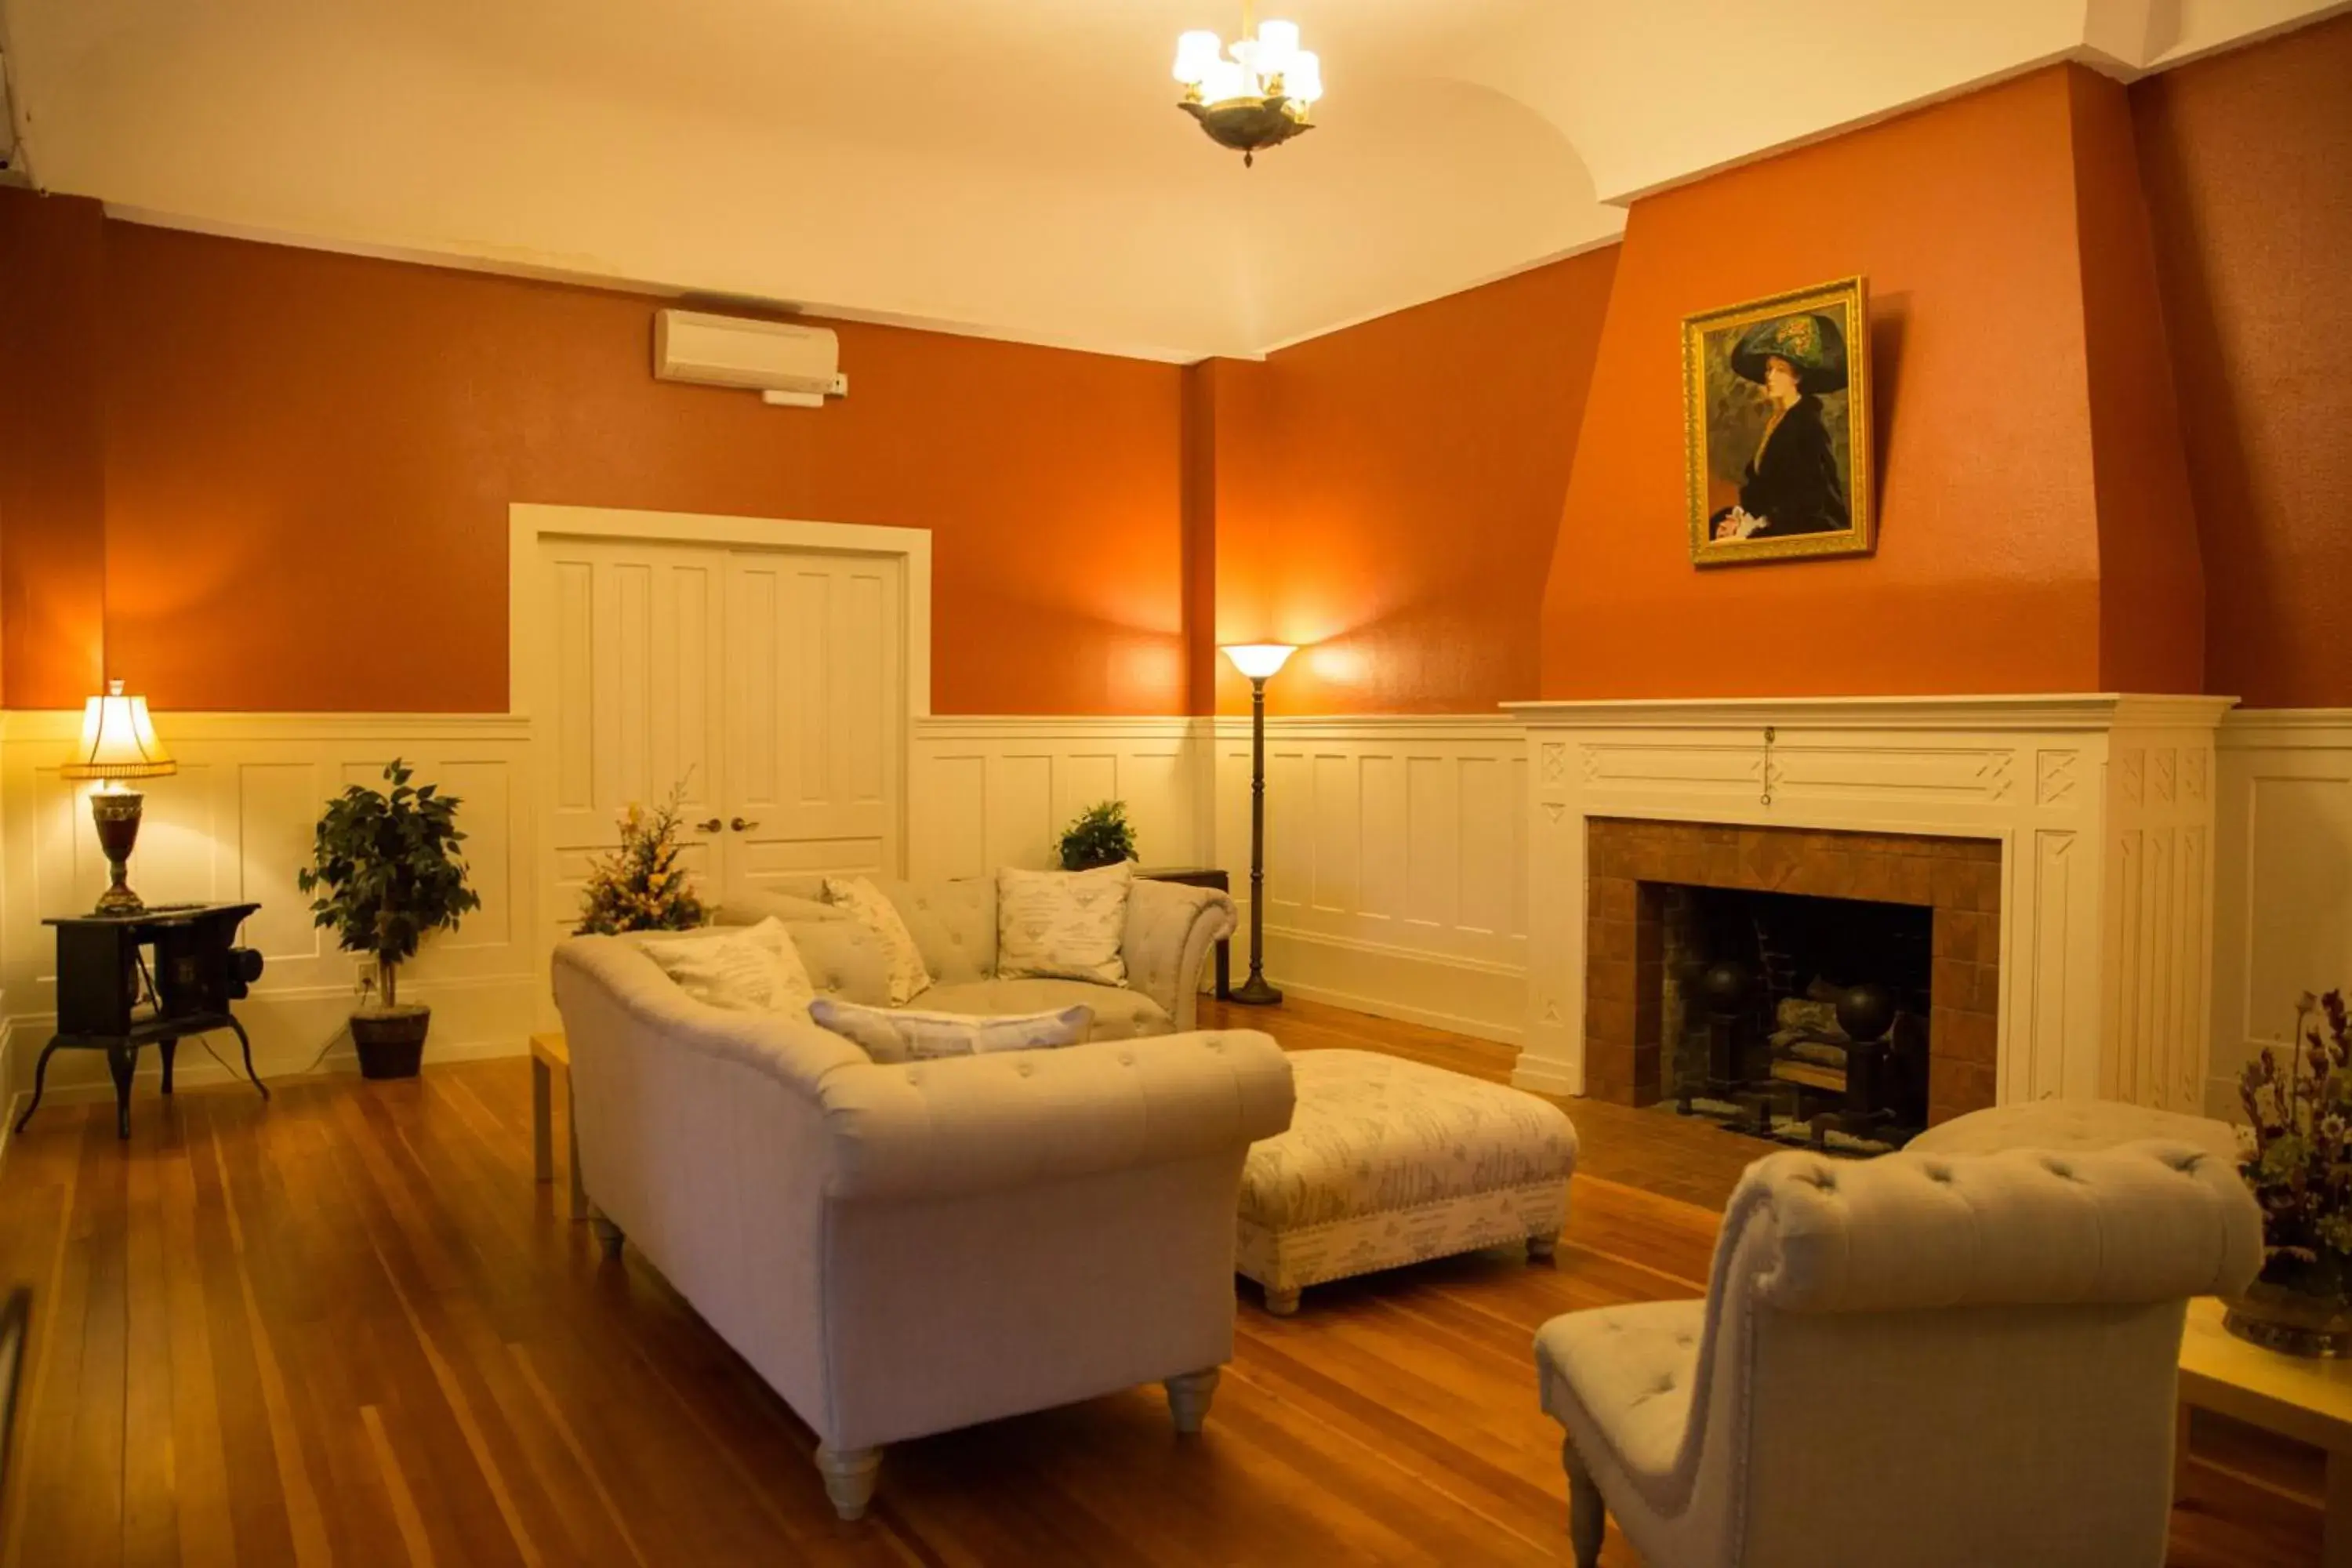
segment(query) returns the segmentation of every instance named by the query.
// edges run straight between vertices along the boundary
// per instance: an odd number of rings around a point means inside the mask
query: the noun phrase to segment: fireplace
[[[1892,1005],[1879,1100],[1899,1116],[1888,1128],[1896,1134],[1993,1104],[2000,988],[2000,852],[1998,841],[1924,835],[1839,832],[1592,817],[1588,823],[1586,1092],[1638,1106],[1677,1093],[1700,1068],[1685,1052],[1705,1049],[1698,970],[1727,961],[1749,970],[1738,1048],[1757,1058],[1735,1064],[1737,1079],[1784,1084],[1792,1100],[1845,1088],[1844,1053],[1770,1051],[1774,1035],[1841,1036],[1814,1011],[1782,1007],[1867,982],[1886,987]]]
[[[1556,700],[1507,705],[1526,728],[1528,793],[1527,1015],[1514,1083],[1542,1092],[1633,1100],[1663,1093],[1662,994],[1635,973],[1644,964],[1663,982],[1663,931],[1639,917],[1642,882],[1785,892],[1924,907],[1930,918],[1930,1119],[1990,1102],[2106,1098],[2179,1110],[2204,1110],[2210,1015],[2214,731],[2228,698],[2062,693],[2056,695]]]

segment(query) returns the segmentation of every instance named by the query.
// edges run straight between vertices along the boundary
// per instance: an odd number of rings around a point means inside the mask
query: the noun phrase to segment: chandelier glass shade
[[[1281,143],[1312,128],[1311,107],[1322,95],[1319,58],[1300,47],[1299,27],[1288,21],[1270,20],[1253,28],[1245,8],[1242,37],[1227,47],[1213,31],[1188,31],[1180,37],[1172,76],[1185,89],[1179,107],[1194,117],[1213,141],[1244,153],[1245,166],[1254,163],[1255,151]]]

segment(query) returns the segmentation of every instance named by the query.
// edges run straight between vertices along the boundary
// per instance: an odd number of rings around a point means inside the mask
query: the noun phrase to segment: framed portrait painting
[[[1690,550],[1696,565],[1713,566],[1798,557],[1868,554],[1874,542],[1868,419],[1867,317],[1864,282],[1859,277],[1686,317],[1683,326]]]

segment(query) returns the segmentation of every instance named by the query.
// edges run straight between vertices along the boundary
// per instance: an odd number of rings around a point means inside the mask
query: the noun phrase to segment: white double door
[[[894,874],[902,863],[905,670],[905,590],[902,558],[552,537],[541,539],[540,582],[546,595],[537,708],[541,780],[542,915],[559,935],[574,928],[590,863],[617,843],[617,819],[632,802],[650,807],[683,784],[684,860],[706,901],[724,900],[730,890],[809,873]]]

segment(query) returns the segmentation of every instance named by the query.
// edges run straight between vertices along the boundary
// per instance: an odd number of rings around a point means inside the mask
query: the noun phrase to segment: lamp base
[[[1236,1004],[1252,1006],[1266,1006],[1279,1005],[1283,1000],[1283,993],[1266,982],[1262,974],[1253,973],[1241,985],[1234,989],[1228,1000]]]
[[[91,813],[102,851],[109,862],[111,884],[99,899],[94,912],[102,915],[131,915],[144,911],[144,902],[127,884],[127,866],[137,839],[143,808],[143,793],[124,789],[100,789],[90,794]]]

